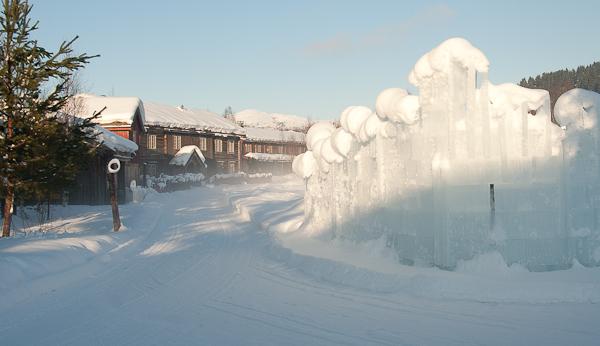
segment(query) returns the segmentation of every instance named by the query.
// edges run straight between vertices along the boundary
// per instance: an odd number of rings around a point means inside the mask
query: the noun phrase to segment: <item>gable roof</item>
[[[187,166],[188,163],[192,157],[197,156],[206,167],[205,158],[200,150],[197,146],[193,145],[189,145],[181,148],[170,161],[169,165],[183,166]]]
[[[144,106],[140,98],[134,97],[124,97],[102,96],[87,94],[78,94],[72,98],[66,111],[71,114],[87,118],[91,117],[94,113],[103,110],[101,115],[94,121],[103,126],[113,126],[132,125],[135,120],[136,113],[140,115],[141,126],[145,126],[145,117]]]
[[[233,122],[224,118],[217,114],[206,110],[188,109],[181,107],[177,107],[150,102],[145,102],[146,125],[151,125],[174,128],[200,130],[228,134],[236,134],[241,135],[245,133],[244,129]]]

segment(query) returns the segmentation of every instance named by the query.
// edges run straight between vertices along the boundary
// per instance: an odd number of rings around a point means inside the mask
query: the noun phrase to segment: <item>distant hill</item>
[[[236,113],[233,115],[235,122],[245,127],[268,128],[272,128],[282,130],[290,130],[304,132],[309,128],[312,122],[307,118],[295,115],[275,113],[269,113],[253,109],[248,109]]]
[[[556,101],[560,95],[569,90],[575,88],[582,88],[600,93],[600,62],[595,62],[586,66],[580,66],[575,69],[567,69],[550,72],[546,72],[534,77],[523,78],[519,84],[524,87],[538,89],[544,89],[549,91],[551,100],[552,110]]]

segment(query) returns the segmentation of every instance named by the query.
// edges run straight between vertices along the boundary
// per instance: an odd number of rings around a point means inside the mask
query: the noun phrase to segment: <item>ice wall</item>
[[[600,150],[600,139],[595,121],[597,100],[580,92],[575,97],[586,114],[577,116],[572,109],[564,106],[566,132],[551,122],[550,101],[548,91],[527,89],[513,84],[492,85],[487,78],[489,63],[484,54],[464,39],[454,38],[446,41],[419,59],[409,76],[409,81],[419,89],[418,96],[399,88],[386,89],[376,98],[375,111],[363,106],[348,107],[340,115],[340,129],[328,123],[316,123],[307,134],[307,152],[294,160],[294,171],[306,179],[305,216],[304,231],[327,238],[338,237],[361,241],[387,236],[389,245],[395,248],[402,262],[451,268],[459,261],[490,250],[500,251],[508,263],[520,263],[534,269],[555,269],[569,266],[575,256],[584,264],[599,264],[600,248],[591,245],[584,249],[581,245],[573,245],[576,234],[596,235],[595,204],[581,199],[580,191],[567,181],[573,175],[585,175],[576,181],[589,183],[599,174],[583,174],[582,169],[600,174],[600,162],[596,155]],[[593,159],[582,158],[581,142],[593,151]],[[575,216],[574,210],[586,205],[586,217]],[[599,189],[586,189],[587,196],[598,196]],[[583,168],[570,169],[570,163],[578,161]]]

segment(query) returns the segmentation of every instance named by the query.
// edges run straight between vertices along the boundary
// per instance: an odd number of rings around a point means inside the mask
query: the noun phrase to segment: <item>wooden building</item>
[[[136,97],[123,97],[101,96],[86,94],[80,94],[73,97],[67,111],[71,114],[88,118],[97,113],[100,113],[95,122],[102,127],[119,136],[136,144],[138,148],[137,153],[135,152],[128,159],[124,161],[123,170],[123,183],[129,186],[132,180],[136,180],[137,184],[143,181],[142,175],[144,166],[140,153],[143,151],[144,147],[140,145],[145,131],[145,119],[144,106],[141,100]]]
[[[215,173],[232,173],[240,171],[240,141],[244,136],[244,130],[235,123],[216,114],[205,110],[188,109],[182,106],[176,107],[149,102],[145,102],[146,133],[141,139],[140,146],[144,148],[140,153],[140,158],[146,165],[146,174],[154,176],[164,172],[171,173],[178,169],[170,165],[171,159],[185,146],[195,146],[199,148],[206,162],[206,171],[209,176]]]
[[[243,141],[241,162],[242,170],[249,173],[266,172],[276,174],[286,174],[291,173],[291,164],[295,156],[304,152],[306,148],[305,143],[305,137],[304,133],[293,131],[278,130],[270,128],[259,128],[245,127],[246,135]]]
[[[96,140],[99,144],[94,159],[88,163],[87,168],[78,174],[75,185],[68,192],[68,200],[70,204],[84,204],[89,205],[110,204],[110,196],[108,186],[107,165],[110,160],[117,157],[121,162],[121,168],[117,176],[118,177],[117,190],[120,204],[130,201],[132,197],[129,188],[130,181],[127,180],[131,173],[129,169],[134,166],[130,164],[138,147],[135,143],[127,139],[121,137],[99,126],[94,128],[97,134]]]

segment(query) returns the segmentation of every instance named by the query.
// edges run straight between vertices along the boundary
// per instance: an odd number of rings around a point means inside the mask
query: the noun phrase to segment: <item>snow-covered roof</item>
[[[269,113],[253,109],[249,109],[238,112],[234,115],[235,121],[246,127],[267,128],[291,130],[296,130],[301,131],[307,128],[309,124],[309,120],[307,118],[295,115],[275,113]]]
[[[118,154],[123,154],[128,156],[132,156],[138,149],[138,145],[134,142],[120,136],[102,127],[102,126],[97,125],[92,128],[93,133],[96,135],[96,141],[100,143],[103,146]]]
[[[258,161],[281,162],[291,162],[294,158],[294,156],[285,154],[277,154],[261,153],[257,153],[251,152],[246,154],[245,155],[246,158],[253,159]]]
[[[233,134],[245,134],[244,129],[233,122],[215,113],[206,110],[190,109],[159,104],[152,102],[145,102],[144,105],[147,125],[152,125],[175,128],[200,130],[220,133]]]
[[[131,125],[134,121],[136,113],[139,111],[141,121],[143,126],[145,122],[144,106],[141,100],[136,97],[124,97],[102,96],[87,94],[78,94],[72,98],[67,107],[67,113],[87,118],[91,117],[95,113],[99,112],[104,109],[95,122],[104,126],[108,126]]]
[[[205,165],[205,158],[201,151],[197,146],[193,145],[189,145],[181,148],[174,156],[169,163],[171,165],[182,166],[186,166],[192,156],[193,156],[194,152],[198,155],[201,160]]]
[[[305,143],[305,134],[300,132],[292,131],[283,131],[267,128],[257,128],[249,127],[245,128],[246,132],[246,137],[248,141],[261,141],[282,142],[286,142]]]

